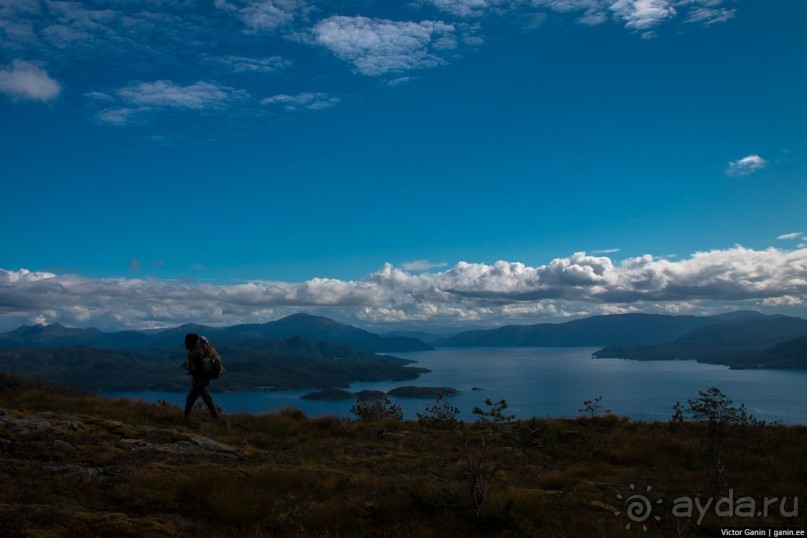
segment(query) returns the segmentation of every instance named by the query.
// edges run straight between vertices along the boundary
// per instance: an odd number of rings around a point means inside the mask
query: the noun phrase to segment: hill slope
[[[733,362],[733,367],[740,368],[793,368],[802,369],[807,368],[807,335],[783,342],[764,350],[749,353],[741,355]]]
[[[343,344],[331,342],[318,342],[297,336],[280,340],[252,342],[245,339],[236,344],[224,344],[217,347],[223,357],[226,373],[216,384],[216,390],[300,389],[344,387],[356,381],[412,380],[428,370],[411,366],[412,361],[367,353]],[[97,348],[82,346],[60,346],[52,348],[0,350],[0,370],[66,384],[88,390],[98,391],[124,390],[128,391],[149,390],[184,391],[188,389],[189,377],[181,367],[185,354],[171,350],[142,350]]]
[[[486,429],[465,424],[439,429],[409,421],[359,422],[329,417],[310,419],[295,409],[264,415],[226,415],[216,424],[200,415],[188,424],[177,407],[97,398],[77,391],[0,373],[0,484],[0,531],[5,536],[117,536],[121,537],[200,536],[369,536],[468,536],[681,536],[720,536],[720,529],[738,524],[707,509],[702,520],[696,510],[690,518],[671,515],[672,500],[701,491],[701,501],[714,490],[713,473],[717,468],[736,494],[762,502],[774,493],[787,499],[782,506],[792,511],[794,497],[805,498],[807,478],[802,462],[807,430],[802,427],[760,427],[729,429],[721,440],[720,460],[711,460],[706,428],[685,423],[672,430],[665,424],[632,423],[611,417],[592,420],[528,420],[506,425],[494,444],[480,445]],[[651,500],[661,499],[665,504],[642,527],[626,530],[625,498],[632,495],[634,483],[653,485]],[[767,517],[744,517],[740,523],[747,528],[803,528],[807,523],[803,510],[788,518],[773,508]],[[495,467],[482,502],[474,502],[468,477],[478,476],[476,461],[484,471]]]
[[[595,353],[596,358],[621,358],[639,360],[696,360],[701,362],[725,364],[739,368],[758,363],[749,353],[765,350],[784,342],[807,334],[807,320],[783,316],[769,316],[764,318],[710,326],[692,330],[670,343],[651,346],[610,345]],[[786,347],[770,353],[764,363],[768,367],[804,367],[802,366],[787,366],[787,364],[799,365],[805,363],[789,361],[779,353],[786,352]]]
[[[765,315],[755,312],[735,312],[729,314],[705,317],[693,316],[677,316],[646,314],[625,314],[596,316],[562,323],[548,323],[532,325],[513,325],[491,330],[470,331],[434,341],[436,346],[457,347],[495,346],[555,347],[600,346],[611,344],[651,345],[669,342],[695,329],[712,325],[735,322],[740,320],[761,319]]]

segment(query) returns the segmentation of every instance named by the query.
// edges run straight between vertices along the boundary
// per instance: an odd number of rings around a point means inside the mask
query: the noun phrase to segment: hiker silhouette
[[[201,397],[208,408],[213,419],[217,420],[219,415],[208,388],[211,380],[218,377],[211,372],[209,358],[213,356],[218,357],[213,347],[206,338],[195,333],[189,333],[185,335],[184,344],[187,351],[187,359],[183,366],[188,370],[188,374],[192,376],[192,386],[186,398],[186,405],[184,411],[184,417],[188,420],[196,400]]]

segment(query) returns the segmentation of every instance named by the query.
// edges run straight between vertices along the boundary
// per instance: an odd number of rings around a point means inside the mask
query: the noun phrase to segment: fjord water
[[[583,401],[602,396],[603,410],[608,409],[619,415],[647,421],[667,421],[677,400],[684,404],[701,390],[716,386],[735,401],[736,406],[743,402],[751,413],[759,419],[787,424],[807,424],[807,372],[794,370],[730,370],[727,366],[702,364],[692,361],[638,361],[615,359],[594,359],[590,356],[598,348],[441,348],[434,351],[395,353],[398,357],[416,360],[418,365],[433,370],[414,381],[354,383],[349,390],[356,392],[365,389],[386,390],[405,385],[453,387],[463,392],[446,400],[461,410],[461,418],[473,421],[472,408],[483,405],[486,398],[496,401],[504,399],[510,404],[508,411],[518,418],[539,417],[577,417]],[[310,391],[292,391],[216,393],[215,381],[212,388],[216,402],[228,413],[246,412],[258,414],[285,407],[301,408],[309,417],[328,414],[350,417],[351,401],[324,401],[302,400],[300,396]],[[185,394],[166,392],[107,392],[105,396],[144,399],[150,401],[163,400],[182,405]],[[403,407],[405,419],[413,419],[435,400],[428,399],[390,398]]]

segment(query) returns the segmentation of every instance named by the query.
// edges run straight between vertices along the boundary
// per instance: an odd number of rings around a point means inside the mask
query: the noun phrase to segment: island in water
[[[387,396],[419,398],[434,398],[459,395],[460,391],[456,389],[448,387],[421,387],[408,385],[394,388],[387,392],[366,390],[354,393],[343,389],[326,389],[309,393],[301,396],[302,399],[317,400],[329,400],[334,401],[352,399],[370,399]]]

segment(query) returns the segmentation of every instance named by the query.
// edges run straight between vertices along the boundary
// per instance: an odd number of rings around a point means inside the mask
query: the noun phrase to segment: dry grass
[[[358,422],[329,417],[310,419],[294,408],[258,416],[244,414],[225,416],[218,424],[203,416],[187,424],[176,407],[96,398],[72,390],[0,375],[0,536],[320,536],[678,536],[711,536],[719,527],[739,523],[708,515],[699,526],[664,513],[661,521],[649,520],[647,533],[613,513],[625,508],[618,496],[628,497],[630,485],[652,487],[652,496],[669,501],[683,495],[709,495],[716,453],[727,492],[731,488],[735,496],[807,498],[807,427],[733,428],[726,437],[714,441],[699,425],[638,424],[612,416],[583,420],[530,420],[509,425],[496,454],[508,454],[492,478],[488,494],[481,506],[474,506],[467,482],[468,439],[480,433],[468,424],[437,430],[411,421]],[[803,527],[807,522],[801,513],[796,520],[774,516],[738,521],[743,525]]]

